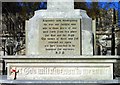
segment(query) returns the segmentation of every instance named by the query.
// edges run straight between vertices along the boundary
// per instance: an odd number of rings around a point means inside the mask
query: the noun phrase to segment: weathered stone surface
[[[114,64],[114,74],[116,77],[120,76],[120,60],[118,60],[118,62]]]
[[[113,64],[108,64],[102,63],[104,64],[97,63],[99,64],[87,63],[89,64],[85,63],[74,63],[76,64],[70,63],[43,63],[33,64],[35,63],[28,64],[22,63],[24,64],[19,64],[13,63],[15,64],[11,64],[7,65],[9,66],[8,70],[12,69],[14,67],[19,71],[16,76],[17,80],[25,80],[23,79],[28,80],[112,80],[113,78]],[[9,72],[8,71],[9,75],[8,73],[8,79],[13,79],[14,74]]]
[[[116,58],[119,58],[116,56],[117,57],[111,56],[112,57],[102,56],[93,56],[95,57],[89,56],[81,56],[83,57],[77,56],[57,56],[59,58],[56,58],[56,56],[51,56],[51,58],[48,56],[34,56],[34,58],[30,57],[29,58],[25,56],[13,57],[12,56],[8,58],[6,57],[3,59],[6,61],[8,69],[7,76],[8,79],[14,79],[14,73],[11,73],[11,69],[15,69],[17,73],[16,75],[16,79],[21,80],[25,79],[26,80],[113,80],[113,63],[116,62]],[[75,62],[77,63],[74,63]]]
[[[48,9],[46,10],[41,10],[35,11],[35,14],[30,20],[26,21],[26,45],[27,55],[32,55],[30,56],[14,56],[4,57],[3,59],[5,60],[7,69],[7,79],[28,80],[71,80],[69,81],[78,80],[113,80],[113,65],[116,61],[117,56],[80,56],[81,54],[84,55],[93,55],[92,34],[91,23],[91,19],[87,16],[86,11],[82,10],[74,10],[73,0],[69,0],[67,3],[68,0],[58,0],[54,1],[52,0],[48,0]],[[65,4],[68,3],[67,5]]]
[[[80,49],[81,45],[80,38],[80,19],[67,19],[67,18],[65,19],[61,18],[63,19],[58,18],[60,19],[54,19],[48,18],[50,19],[41,19],[41,23],[40,25],[42,29],[40,29],[39,36],[39,44],[40,42],[39,46],[40,50],[39,48],[39,54],[42,55],[80,55]]]
[[[48,2],[47,6],[48,10],[53,11],[69,11],[74,10],[74,0],[50,0],[46,1]]]
[[[67,85],[65,84],[70,85],[85,85],[83,84],[87,85],[90,85],[90,83],[93,85],[109,84],[117,84],[118,85],[120,82],[120,77],[116,78],[112,80],[71,80],[73,81],[69,80],[56,80],[58,81],[54,80],[8,80],[6,76],[7,75],[5,75],[1,77],[0,75],[0,83],[3,82],[1,83],[13,84],[13,83],[19,85],[50,85],[48,84],[55,85]],[[5,84],[1,84],[3,85]]]
[[[91,24],[92,26],[91,22],[92,20],[87,16],[86,11],[76,9],[75,11],[74,9],[74,5],[73,5],[74,0],[69,0],[69,3],[68,0],[61,1],[61,0],[54,1],[52,0],[48,0],[48,5],[47,10],[41,10],[35,11],[35,14],[30,20],[26,21],[26,45],[27,55],[41,55],[40,50],[40,49],[43,49],[38,46],[42,45],[42,43],[40,41],[40,34],[42,31],[44,25],[42,24],[41,20],[46,19],[53,19],[53,20],[57,19],[64,20],[62,19],[80,20],[81,24],[79,26],[78,23],[75,23],[77,27],[76,28],[78,31],[79,32],[77,36],[79,36],[78,38],[80,39],[77,39],[81,41],[78,42],[79,41],[74,41],[74,43],[78,43],[80,42],[81,46],[78,44],[78,48],[81,48],[77,51],[81,52],[79,54],[80,56],[80,54],[85,55],[93,55],[92,35],[92,31]],[[78,54],[73,51],[73,55],[78,55]],[[45,54],[53,55],[53,53],[49,53],[49,52]],[[67,30],[70,26],[66,26]],[[47,30],[49,27],[50,26],[47,26]],[[51,24],[57,23],[55,22]],[[60,37],[64,37],[63,35]],[[58,23],[59,24],[62,22]],[[64,35],[66,34],[65,32]],[[68,33],[71,34],[73,33]],[[76,32],[75,35],[77,34]],[[58,27],[60,27],[59,25]],[[82,34],[79,34],[80,33]]]

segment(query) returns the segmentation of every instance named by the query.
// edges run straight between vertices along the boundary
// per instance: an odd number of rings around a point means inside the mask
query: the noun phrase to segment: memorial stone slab
[[[25,80],[23,79],[28,80],[113,80],[113,75],[110,74],[113,73],[113,65],[111,64],[106,64],[104,63],[100,64],[100,63],[96,65],[96,64],[91,63],[87,64],[76,63],[72,64],[74,63],[58,63],[60,64],[56,63],[51,63],[53,64],[49,63],[43,63],[39,64],[31,63],[31,65],[23,63],[24,64],[8,64],[10,65],[8,69],[10,69],[10,70],[14,67],[18,70],[15,72],[17,72],[16,76],[17,80]],[[8,74],[8,79],[14,79],[14,75],[16,74],[9,72],[11,74]]]
[[[30,20],[26,21],[26,47],[27,55],[25,56],[14,56],[4,57],[3,59],[5,60],[7,67],[7,79],[28,80],[71,80],[69,81],[76,80],[113,80],[113,63],[116,62],[117,55],[116,57],[112,56],[93,56],[92,33],[92,28],[91,18],[89,18],[84,10],[74,10],[74,0],[46,0],[48,1],[47,6],[48,4],[47,10],[41,10],[35,11],[35,14]]]
[[[91,21],[93,21],[87,16],[86,11],[82,10],[74,10],[74,0],[56,0],[58,1],[52,0],[48,0],[47,7],[48,5],[47,10],[41,10],[35,11],[35,14],[30,20],[26,21],[26,41],[27,55],[46,55],[44,54],[55,55],[57,54],[62,55],[93,55],[92,35]]]

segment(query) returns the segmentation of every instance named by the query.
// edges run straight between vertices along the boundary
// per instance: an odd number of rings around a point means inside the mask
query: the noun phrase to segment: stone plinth
[[[16,69],[17,72],[16,77],[17,80],[113,80],[113,63],[117,62],[116,61],[117,56],[28,56],[30,57],[22,56],[16,57],[10,56],[12,57],[5,57],[4,59],[7,65],[7,75],[7,79],[13,79],[14,74],[12,72],[11,74],[11,69]],[[35,58],[32,58],[33,57]]]
[[[19,84],[22,85],[20,84],[24,85],[28,84],[37,85],[42,85],[40,84],[45,85],[50,85],[48,84],[55,85],[67,85],[65,84],[70,85],[79,85],[83,84],[81,85],[88,84],[92,83],[92,85],[101,85],[102,83],[102,85],[106,84],[104,85],[109,84],[107,85],[113,84],[113,85],[117,84],[118,85],[120,82],[120,77],[117,78],[112,80],[71,80],[73,81],[67,80],[57,80],[59,81],[53,80],[8,80],[5,74],[4,76],[0,76],[0,83],[10,84],[14,84],[12,83],[17,84]]]

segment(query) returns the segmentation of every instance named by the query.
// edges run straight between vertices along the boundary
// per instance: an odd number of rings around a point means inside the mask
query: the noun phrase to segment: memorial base
[[[7,68],[7,79],[24,80],[113,80],[113,65],[118,57],[116,56],[43,56],[20,56],[12,57],[14,56],[10,56],[8,57],[4,57],[3,59],[5,60]]]
[[[5,85],[12,85],[10,84],[14,85],[12,84],[17,85],[90,85],[88,84],[93,85],[107,85],[105,84],[110,85],[119,85],[120,83],[120,77],[115,78],[117,79],[109,80],[57,80],[59,81],[53,80],[8,80],[5,74],[4,76],[0,76],[0,84]]]

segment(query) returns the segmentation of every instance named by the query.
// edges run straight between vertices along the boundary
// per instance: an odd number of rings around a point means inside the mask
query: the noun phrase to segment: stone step
[[[38,84],[36,85],[50,85],[48,84],[53,85],[67,85],[65,84],[69,85],[67,84],[72,85],[77,85],[86,84],[84,85],[88,84],[89,85],[91,82],[92,84],[91,85],[99,85],[103,84],[101,85],[106,84],[113,84],[117,85],[118,84],[119,85],[120,81],[120,77],[117,78],[113,80],[71,80],[73,81],[69,80],[61,80],[57,81],[53,80],[7,80],[7,75],[3,75],[5,76],[0,76],[0,83],[4,83],[5,85],[8,84],[13,84],[14,83],[16,85],[27,85],[25,84],[32,85],[30,84],[34,85]]]

